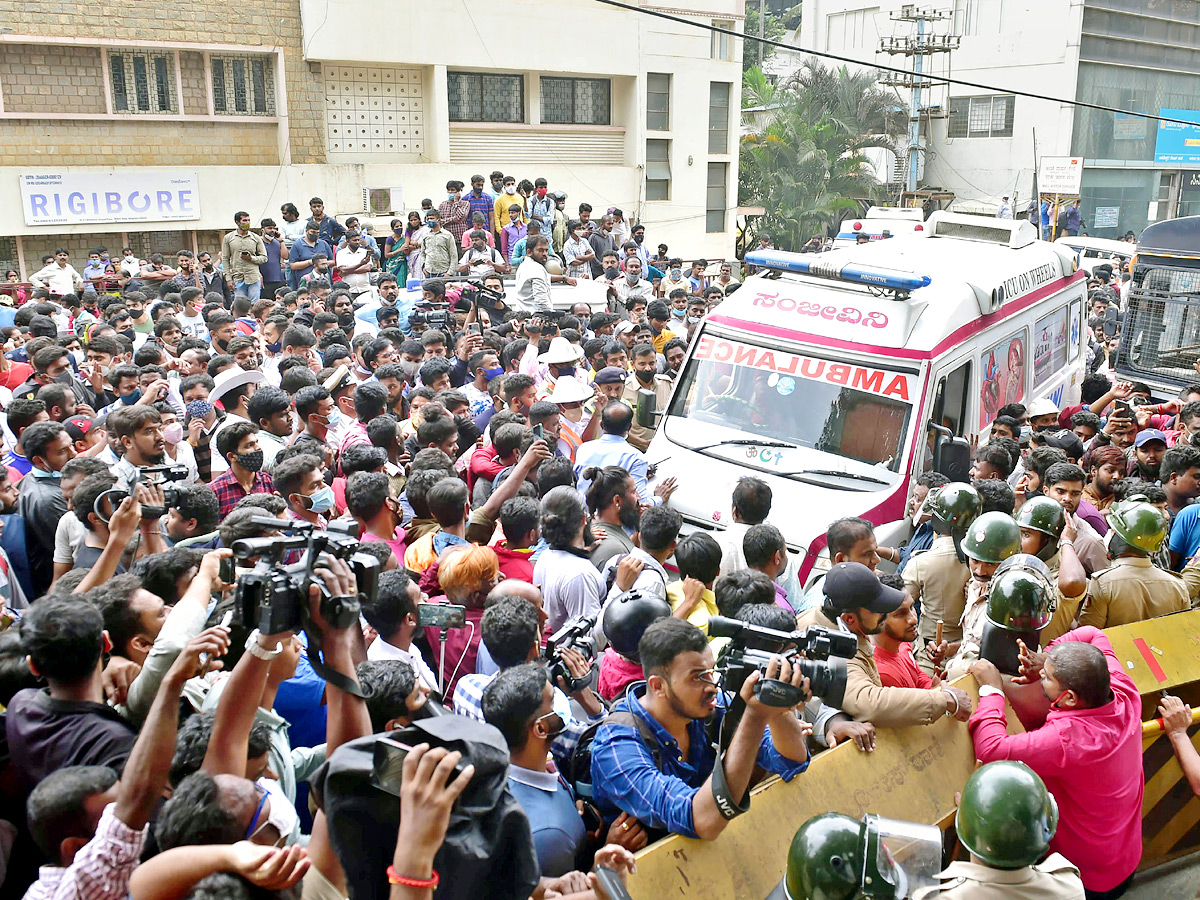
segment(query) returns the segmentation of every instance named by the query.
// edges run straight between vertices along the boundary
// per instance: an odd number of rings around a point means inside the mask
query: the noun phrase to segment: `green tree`
[[[744,34],[748,36],[743,42],[743,72],[756,67],[761,67],[765,58],[773,52],[773,48],[751,38],[759,36],[760,4],[755,0],[748,0],[746,7],[746,16],[744,24]],[[782,20],[768,8],[764,20],[765,24],[763,36],[768,39],[779,40],[786,34],[786,29]]]
[[[740,146],[739,204],[764,206],[766,213],[754,222],[755,233],[770,233],[778,247],[797,250],[811,237],[836,226],[860,201],[879,199],[882,189],[863,151],[876,146],[894,150],[906,126],[906,113],[897,98],[878,87],[872,75],[826,66],[812,57],[783,85],[774,85],[756,68],[744,75],[743,100],[748,127]]]

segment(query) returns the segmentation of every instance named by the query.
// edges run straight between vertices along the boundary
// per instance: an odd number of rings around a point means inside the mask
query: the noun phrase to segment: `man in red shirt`
[[[977,759],[985,763],[1005,759],[1025,762],[1040,776],[1057,801],[1060,812],[1059,828],[1049,847],[1078,866],[1089,896],[1119,897],[1129,885],[1142,853],[1142,810],[1144,787],[1141,753],[1141,698],[1104,633],[1087,625],[1054,640],[1045,655],[1021,651],[1022,675],[1029,680],[1040,677],[1041,688],[1051,703],[1044,725],[1021,734],[1008,735],[1002,677],[993,664],[980,659],[970,669],[980,687],[980,703],[968,723]]]
[[[920,670],[913,657],[912,644],[917,638],[918,617],[915,611],[912,597],[904,592],[904,600],[898,608],[884,619],[882,632],[872,636],[873,654],[882,684],[886,687],[899,687],[928,689],[934,686],[932,678]],[[880,576],[880,582],[903,592],[903,578],[895,574],[884,574]]]

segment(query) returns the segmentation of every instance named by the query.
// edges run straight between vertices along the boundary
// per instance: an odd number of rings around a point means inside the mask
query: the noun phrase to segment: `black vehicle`
[[[1157,396],[1176,397],[1181,387],[1200,380],[1200,277],[1200,216],[1191,216],[1151,224],[1142,232],[1132,264],[1132,285],[1115,368],[1118,378],[1146,382]]]

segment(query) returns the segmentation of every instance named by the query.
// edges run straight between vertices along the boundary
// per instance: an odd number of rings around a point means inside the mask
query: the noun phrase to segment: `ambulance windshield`
[[[874,367],[806,354],[797,354],[709,333],[701,336],[695,352],[682,374],[668,416],[705,426],[722,426],[751,438],[744,441],[730,434],[731,441],[752,446],[759,437],[765,446],[804,448],[808,452],[775,452],[770,470],[779,475],[836,475],[844,470],[852,478],[890,486],[896,480],[887,476],[900,471],[917,383],[916,373]],[[710,428],[671,428],[671,439],[697,450],[729,444]],[[817,456],[818,452],[864,465],[850,466]],[[868,476],[872,470],[882,476],[878,479]]]

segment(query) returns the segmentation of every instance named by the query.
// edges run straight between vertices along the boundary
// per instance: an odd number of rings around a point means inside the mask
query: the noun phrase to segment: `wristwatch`
[[[984,685],[979,688],[979,694],[980,698],[988,696],[995,695],[1005,696],[1002,688],[998,688],[992,685]]]
[[[264,661],[271,661],[283,653],[283,646],[281,642],[277,642],[275,649],[271,650],[261,647],[258,643],[258,639],[260,635],[260,631],[256,628],[248,637],[245,644],[245,651],[257,658]]]

